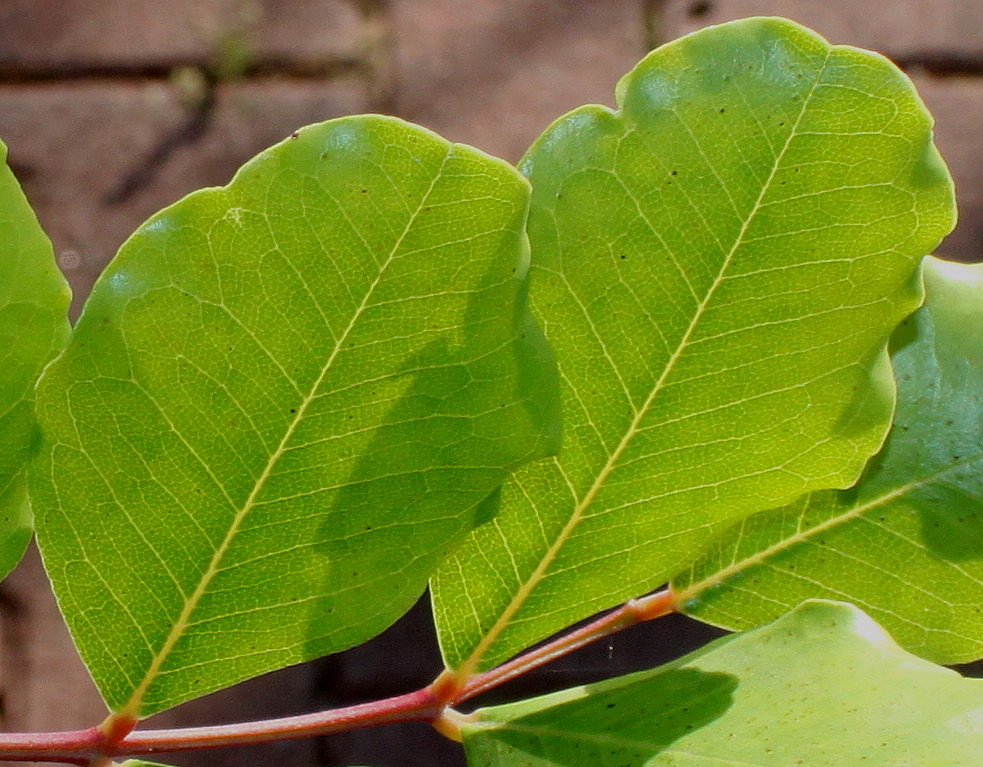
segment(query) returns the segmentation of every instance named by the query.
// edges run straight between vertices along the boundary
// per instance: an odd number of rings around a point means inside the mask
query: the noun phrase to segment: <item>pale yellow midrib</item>
[[[485,653],[502,632],[533,590],[542,580],[546,571],[555,559],[621,457],[686,347],[706,308],[718,289],[735,254],[742,244],[747,231],[760,208],[811,100],[826,70],[832,52],[828,50],[826,58],[808,95],[802,101],[802,108],[784,144],[779,152],[755,202],[745,219],[711,286],[697,308],[686,330],[647,398],[637,412],[621,441],[611,454],[583,499],[577,503],[570,518],[529,577],[523,582],[512,599],[467,658],[454,672],[457,677],[467,679],[475,673]],[[559,460],[554,457],[553,462],[559,466]]]
[[[362,301],[353,313],[350,321],[336,341],[330,355],[304,400],[297,406],[295,415],[277,446],[270,456],[261,475],[257,478],[249,495],[233,519],[228,531],[202,575],[194,591],[186,600],[181,612],[141,681],[117,715],[138,718],[140,705],[144,696],[156,677],[165,660],[183,635],[192,614],[218,571],[218,567],[245,517],[252,508],[310,404],[314,400],[319,389],[348,337],[403,243],[413,224],[426,204],[453,151],[453,144],[448,149],[438,170],[390,251],[386,259],[378,268],[376,277],[366,291]]]
[[[704,591],[717,585],[747,569],[763,564],[766,560],[784,551],[807,541],[842,524],[849,522],[904,496],[911,492],[934,482],[949,472],[980,460],[983,454],[979,454],[947,466],[920,479],[912,481],[850,509],[823,522],[779,541],[749,556],[734,562],[709,576],[675,593],[677,604],[681,605],[697,596]],[[843,491],[830,490],[825,492],[834,493]]]

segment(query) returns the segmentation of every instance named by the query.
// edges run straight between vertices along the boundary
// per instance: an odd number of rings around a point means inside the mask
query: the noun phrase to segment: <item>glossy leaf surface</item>
[[[734,630],[761,624],[810,597],[840,598],[861,605],[911,651],[943,663],[967,662],[983,656],[983,266],[925,260],[926,303],[894,336],[892,357],[898,380],[899,398],[894,427],[885,446],[854,489],[815,493],[781,510],[755,515],[720,537],[705,558],[675,584],[687,614]]]
[[[47,439],[35,477],[39,540],[63,613],[100,690],[113,710],[143,716],[254,675],[360,643],[388,626],[417,599],[435,565],[481,518],[481,503],[517,464],[555,448],[555,374],[548,352],[526,306],[528,185],[511,166],[395,119],[361,116],[309,127],[247,163],[228,187],[197,192],[151,219],[123,247],[92,293],[69,349],[41,382],[38,407]]]
[[[752,19],[701,31],[651,53],[618,87],[619,112],[586,106],[557,121],[532,148],[521,166],[532,181],[533,304],[559,360],[566,436],[560,458],[526,466],[505,486],[497,519],[478,530],[435,578],[435,604],[445,661],[463,675],[502,661],[530,644],[588,615],[655,588],[695,557],[709,534],[746,515],[785,503],[812,489],[849,486],[881,444],[889,424],[894,393],[885,345],[892,330],[920,301],[916,264],[953,225],[952,183],[931,141],[931,121],[905,76],[877,54],[831,45],[796,24],[774,19]]]
[[[8,573],[21,557],[32,531],[31,513],[26,490],[26,466],[35,441],[34,386],[43,367],[66,342],[69,331],[67,312],[69,297],[67,285],[56,265],[51,245],[38,223],[15,177],[6,164],[7,148],[0,142],[0,580]]]
[[[679,661],[656,669],[508,706],[481,710],[463,732],[470,767],[724,767],[835,767],[870,764],[885,767],[972,767],[978,764],[983,742],[980,713],[983,708],[983,684],[907,654],[867,615],[843,603],[810,602],[772,624],[736,637],[726,637]]]

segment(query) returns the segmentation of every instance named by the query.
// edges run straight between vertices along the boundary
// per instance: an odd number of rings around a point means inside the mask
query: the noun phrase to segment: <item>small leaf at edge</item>
[[[707,555],[673,583],[686,614],[736,631],[764,623],[809,598],[834,598],[855,602],[880,622],[908,650],[939,663],[963,663],[983,657],[983,267],[925,259],[926,304],[895,333],[892,357],[898,381],[899,399],[892,433],[855,488],[814,493],[785,508],[757,514],[725,533],[709,547]]]
[[[983,683],[914,657],[897,646],[886,632],[857,608],[843,603],[811,601],[773,623],[741,635],[725,637],[678,661],[659,668],[510,705],[479,710],[462,731],[469,767],[567,767],[571,765],[618,765],[622,767],[766,767],[836,767],[859,764],[934,767],[976,767],[983,747],[983,730],[980,726]]]

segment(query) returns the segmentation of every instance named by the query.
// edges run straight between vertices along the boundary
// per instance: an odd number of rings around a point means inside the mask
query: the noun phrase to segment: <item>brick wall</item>
[[[961,224],[941,252],[951,257],[975,261],[983,241],[983,0],[505,0],[15,0],[0,0],[0,136],[80,299],[124,238],[149,214],[197,187],[225,183],[241,162],[304,124],[350,113],[381,110],[419,122],[447,136],[514,161],[552,118],[584,102],[612,103],[615,81],[653,44],[710,23],[753,14],[786,15],[815,27],[832,40],[880,49],[908,68],[938,120],[938,140],[960,186]],[[429,681],[439,664],[423,604],[387,634],[348,654],[269,676],[159,716],[159,726],[286,714],[404,691]],[[9,729],[63,729],[90,725],[105,713],[73,652],[33,553],[0,588],[0,726]],[[423,726],[171,759],[175,764],[220,765],[270,763],[297,765],[368,763],[404,767],[460,764],[457,748],[443,743]],[[708,631],[680,619],[670,626],[642,627],[527,683],[544,687],[592,674],[602,676],[662,660],[703,640]]]

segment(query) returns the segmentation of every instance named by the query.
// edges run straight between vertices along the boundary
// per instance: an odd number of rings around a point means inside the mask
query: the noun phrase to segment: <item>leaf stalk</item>
[[[578,649],[633,625],[672,613],[677,605],[675,595],[667,589],[629,602],[590,623],[562,635],[500,666],[467,679],[458,679],[453,672],[445,672],[427,687],[407,694],[342,708],[283,718],[212,726],[175,729],[133,729],[136,722],[128,717],[112,716],[101,725],[85,730],[45,733],[0,733],[0,761],[46,761],[80,765],[98,765],[114,757],[198,750],[318,736],[387,724],[418,721],[431,723],[438,732],[454,740],[460,740],[460,728],[469,718],[452,707]]]

